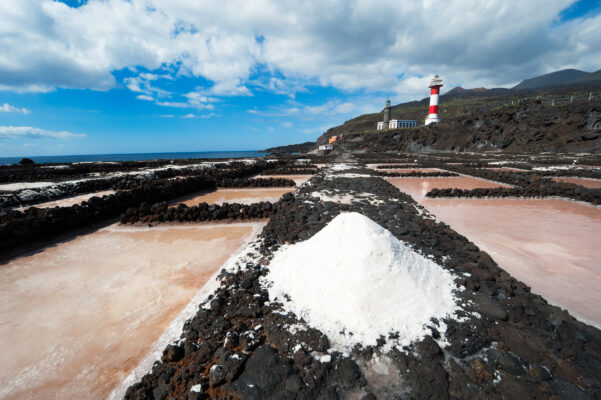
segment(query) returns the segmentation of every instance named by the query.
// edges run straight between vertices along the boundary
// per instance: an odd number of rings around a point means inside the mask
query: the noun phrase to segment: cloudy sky
[[[0,2],[0,156],[230,150],[249,150],[313,140],[328,128],[362,113],[379,111],[388,96],[395,103],[427,97],[427,79],[436,72],[445,79],[445,90],[458,85],[465,87],[510,87],[523,79],[563,68],[576,68],[591,72],[601,68],[601,0],[424,0],[420,1],[326,0],[240,0],[200,1],[178,0],[11,0]]]

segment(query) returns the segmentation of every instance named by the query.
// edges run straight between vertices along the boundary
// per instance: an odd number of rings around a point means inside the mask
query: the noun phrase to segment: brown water
[[[572,183],[583,186],[589,188],[596,189],[601,188],[601,180],[575,177],[555,177],[551,179],[557,182],[563,182]]]
[[[421,172],[425,173],[436,172],[447,172],[447,171],[437,168],[408,168],[404,169],[381,169],[377,171],[391,172],[404,173]]]
[[[312,176],[313,175],[272,175],[264,176],[260,175],[255,177],[256,178],[262,178],[266,179],[271,178],[279,178],[290,179],[294,181],[295,181],[296,185],[299,186],[303,184],[309,180]]]
[[[431,189],[455,188],[464,189],[486,188],[505,187],[510,186],[501,183],[489,181],[473,177],[461,176],[456,177],[445,177],[423,178],[407,178],[401,177],[391,178],[387,178],[387,180],[402,191],[412,196],[416,201],[420,202]]]
[[[295,187],[289,187],[287,188],[263,188],[241,189],[221,189],[221,188],[211,192],[203,192],[198,195],[181,202],[189,206],[194,206],[200,203],[205,202],[209,204],[238,203],[245,204],[249,204],[262,201],[266,201],[275,202],[279,200],[283,194],[295,191]]]
[[[49,247],[38,253],[18,258],[0,266],[0,338],[3,345],[0,354],[0,399],[97,399],[106,398],[145,357],[170,323],[178,316],[199,290],[226,260],[254,236],[263,224],[259,223],[239,224],[166,226],[152,228],[122,227],[116,225]]]
[[[511,167],[489,167],[485,168],[494,171],[513,172],[528,172],[528,170],[519,168]]]
[[[372,169],[376,169],[380,166],[387,165],[409,166],[417,166],[417,164],[415,163],[375,163],[373,164],[367,164],[367,167]]]
[[[22,210],[31,207],[41,208],[58,207],[67,207],[71,206],[75,204],[80,204],[84,201],[86,201],[95,196],[97,197],[101,197],[105,195],[110,195],[116,193],[113,189],[94,193],[89,193],[77,196],[47,202],[38,204],[31,206],[21,207],[17,210]]]
[[[448,224],[456,231],[465,236],[493,257],[499,266],[518,279],[532,287],[533,292],[541,295],[549,302],[567,309],[578,318],[601,328],[601,297],[598,292],[601,285],[601,254],[598,250],[601,245],[601,208],[561,199],[447,199],[423,198],[432,187],[455,187],[467,189],[480,185],[471,178],[460,177],[423,179],[395,178],[387,179],[403,191],[409,193],[440,220]]]

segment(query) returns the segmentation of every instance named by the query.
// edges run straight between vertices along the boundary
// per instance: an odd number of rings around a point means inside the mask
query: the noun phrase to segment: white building
[[[331,150],[333,149],[333,145],[331,144],[327,144],[323,145],[320,145],[318,149],[321,150]]]
[[[391,120],[389,123],[388,129],[411,128],[417,126],[417,121],[415,120]],[[379,126],[378,129],[380,129]]]

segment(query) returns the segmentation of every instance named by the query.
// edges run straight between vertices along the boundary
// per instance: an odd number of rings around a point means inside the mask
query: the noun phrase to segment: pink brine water
[[[390,182],[419,202],[438,218],[466,237],[492,256],[499,266],[518,279],[532,287],[533,292],[540,294],[549,302],[567,309],[577,318],[601,327],[601,300],[598,289],[601,285],[601,254],[598,250],[601,245],[601,209],[581,203],[560,199],[448,199],[424,198],[425,194],[433,188],[446,188],[455,187],[463,189],[501,186],[496,183],[469,177],[452,178],[429,178],[425,179],[391,178]]]
[[[0,399],[105,399],[148,354],[172,320],[176,318],[223,263],[256,234],[264,223],[241,224],[160,226],[155,228],[110,226],[90,234],[48,247],[34,254],[17,258],[0,267],[0,341],[3,345],[0,355]]]

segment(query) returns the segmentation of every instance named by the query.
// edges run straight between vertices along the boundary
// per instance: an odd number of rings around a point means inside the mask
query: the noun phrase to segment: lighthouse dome
[[[442,79],[437,75],[435,75],[431,80],[429,86],[427,87],[439,87],[443,86]]]

